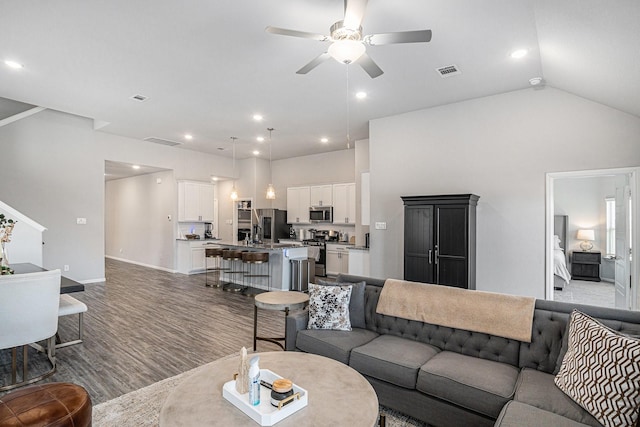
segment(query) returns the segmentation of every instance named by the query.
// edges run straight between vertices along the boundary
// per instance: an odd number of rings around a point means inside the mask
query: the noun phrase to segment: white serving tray
[[[260,404],[255,406],[249,404],[249,393],[242,394],[238,393],[235,386],[236,381],[232,380],[224,384],[223,389],[223,397],[255,421],[262,426],[271,426],[308,405],[308,393],[309,392],[293,383],[293,392],[301,394],[299,398],[279,409],[271,405],[271,389],[263,386],[260,387]],[[260,379],[272,384],[274,380],[282,378],[282,377],[267,369],[260,369]]]

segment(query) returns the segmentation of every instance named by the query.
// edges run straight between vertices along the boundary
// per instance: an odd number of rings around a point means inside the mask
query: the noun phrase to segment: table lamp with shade
[[[593,248],[593,244],[591,242],[595,240],[595,235],[594,230],[583,229],[579,229],[577,235],[577,239],[582,241],[580,244],[581,249],[584,251],[589,251]]]

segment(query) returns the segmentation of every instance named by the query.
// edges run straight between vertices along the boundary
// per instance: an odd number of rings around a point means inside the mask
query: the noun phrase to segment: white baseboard
[[[177,273],[178,271],[176,270],[158,266],[148,264],[126,259],[105,255],[105,258],[128,263],[145,267],[163,271],[171,273]]]
[[[82,284],[90,284],[97,283],[106,282],[106,278],[101,278],[97,279],[89,279],[80,281],[76,281]]]
[[[614,283],[616,282],[612,279],[606,278],[602,278],[601,276],[601,281],[610,283]]]

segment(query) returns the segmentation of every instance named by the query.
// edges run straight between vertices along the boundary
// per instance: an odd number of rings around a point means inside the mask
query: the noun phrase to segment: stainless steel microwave
[[[333,208],[330,206],[315,206],[310,208],[309,213],[309,218],[311,223],[333,223]]]

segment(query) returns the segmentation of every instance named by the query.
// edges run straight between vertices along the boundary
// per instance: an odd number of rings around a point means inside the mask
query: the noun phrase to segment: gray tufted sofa
[[[354,328],[350,331],[307,330],[308,310],[291,313],[286,320],[287,336],[286,349],[323,355],[349,365],[366,377],[377,392],[380,404],[404,413],[435,426],[567,426],[601,426],[596,420],[555,386],[553,380],[562,360],[560,354],[567,323],[572,309],[577,308],[615,330],[632,335],[640,335],[640,313],[540,300],[536,301],[531,344],[471,331],[455,329],[377,314],[376,308],[384,280],[345,275],[341,275],[336,279],[340,282],[366,281],[365,296],[365,328]]]

